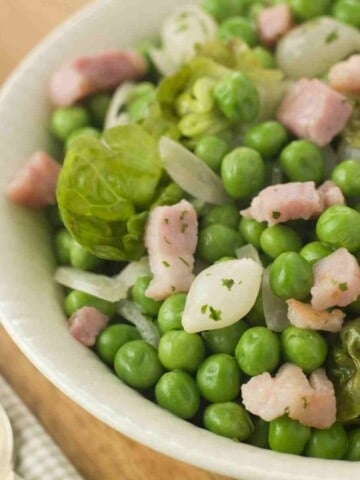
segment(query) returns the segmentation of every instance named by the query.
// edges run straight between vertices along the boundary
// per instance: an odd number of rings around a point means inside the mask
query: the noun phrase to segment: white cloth
[[[15,450],[14,454],[15,470],[24,480],[81,480],[83,479],[69,462],[59,448],[45,431],[41,425],[11,388],[0,374],[0,402],[4,408],[10,420],[13,429],[14,435]]]

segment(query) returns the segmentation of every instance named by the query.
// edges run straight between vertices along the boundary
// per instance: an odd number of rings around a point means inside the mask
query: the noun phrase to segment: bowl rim
[[[183,442],[171,441],[171,434],[165,440],[161,435],[160,431],[146,429],[131,412],[131,408],[126,412],[131,421],[121,425],[115,424],[107,414],[101,411],[101,405],[91,406],[88,401],[79,391],[74,393],[66,383],[63,377],[57,375],[33,353],[31,346],[17,331],[10,317],[2,317],[2,323],[5,329],[28,359],[58,388],[70,398],[87,411],[111,427],[138,442],[175,459],[221,474],[236,477],[240,475],[247,480],[312,480],[318,480],[324,476],[329,480],[338,480],[340,473],[349,480],[357,480],[359,471],[356,463],[332,460],[332,461],[294,456],[260,449],[246,444],[235,444],[238,450],[234,450],[234,442],[219,436],[214,440],[215,435],[172,416],[169,412],[162,411],[161,415],[168,420],[167,424],[175,427],[180,426],[180,422],[187,423],[186,431],[196,437],[197,448],[192,450]],[[32,64],[38,62],[42,54],[50,50],[65,35],[70,33],[79,23],[116,3],[126,3],[132,0],[93,0],[90,4],[83,7],[49,34],[36,46],[29,53],[7,79],[0,91],[0,111],[7,98],[18,85],[25,72],[30,69]],[[181,430],[186,430],[183,424]]]

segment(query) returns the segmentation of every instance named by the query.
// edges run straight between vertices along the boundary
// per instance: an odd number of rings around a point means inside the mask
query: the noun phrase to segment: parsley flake
[[[170,287],[172,292],[174,292],[176,290],[175,286],[171,285],[171,287]]]
[[[162,261],[162,263],[165,267],[169,268],[170,266],[170,265],[167,261],[163,260],[165,261]]]
[[[189,225],[185,223],[182,223],[181,226],[181,233],[185,233],[185,232]]]
[[[235,283],[233,279],[228,279],[224,278],[226,279],[222,279],[222,286],[226,287],[230,292],[232,287],[233,287],[234,283]]]
[[[221,310],[216,310],[214,307],[210,306],[209,307],[209,318],[215,321],[217,321],[221,320]]]
[[[208,307],[208,305],[206,304],[202,306],[201,309],[201,313],[204,314],[205,314]]]
[[[163,238],[165,242],[166,243],[170,245],[173,243],[170,241],[164,236]]]
[[[280,218],[281,214],[279,211],[274,211],[272,212],[272,216],[275,220],[276,219]]]
[[[343,292],[344,292],[348,290],[347,282],[342,282],[344,283],[339,283],[339,289]]]
[[[339,38],[339,34],[337,30],[334,30],[334,31],[330,33],[326,36],[325,41],[327,44],[331,43]]]
[[[181,212],[180,219],[181,221],[184,220],[185,217],[188,212],[189,211],[185,210]]]
[[[182,257],[180,256],[178,257],[180,261],[190,268],[190,264]]]
[[[165,218],[164,221],[165,224],[169,224],[169,218]]]

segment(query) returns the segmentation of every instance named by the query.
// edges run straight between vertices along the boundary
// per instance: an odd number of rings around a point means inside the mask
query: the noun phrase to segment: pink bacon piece
[[[337,309],[328,312],[327,310],[317,311],[312,308],[311,305],[303,303],[294,299],[291,299],[286,302],[288,305],[288,318],[291,324],[299,328],[327,331],[335,333],[339,332],[341,330],[345,315],[341,310]]]
[[[360,94],[360,54],[352,56],[346,60],[342,62],[336,64],[330,69],[328,77],[330,86],[336,90],[346,93],[353,94]]]
[[[76,311],[69,319],[70,329],[71,335],[78,341],[84,345],[90,347],[94,345],[97,337],[106,326],[109,320],[107,316],[95,308],[86,306]]]
[[[270,47],[276,44],[280,38],[286,34],[293,26],[291,11],[287,4],[281,4],[265,8],[259,13],[257,21],[257,27],[260,39],[263,44]]]

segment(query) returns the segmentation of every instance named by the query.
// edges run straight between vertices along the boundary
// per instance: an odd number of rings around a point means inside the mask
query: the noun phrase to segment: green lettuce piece
[[[146,218],[145,213],[153,202],[162,173],[161,161],[158,155],[157,141],[141,127],[137,125],[125,125],[105,131],[101,140],[90,137],[83,137],[74,142],[67,153],[59,178],[57,189],[57,199],[64,223],[71,235],[85,248],[99,257],[114,260],[133,260],[139,258],[144,250],[142,239],[142,234]]]

